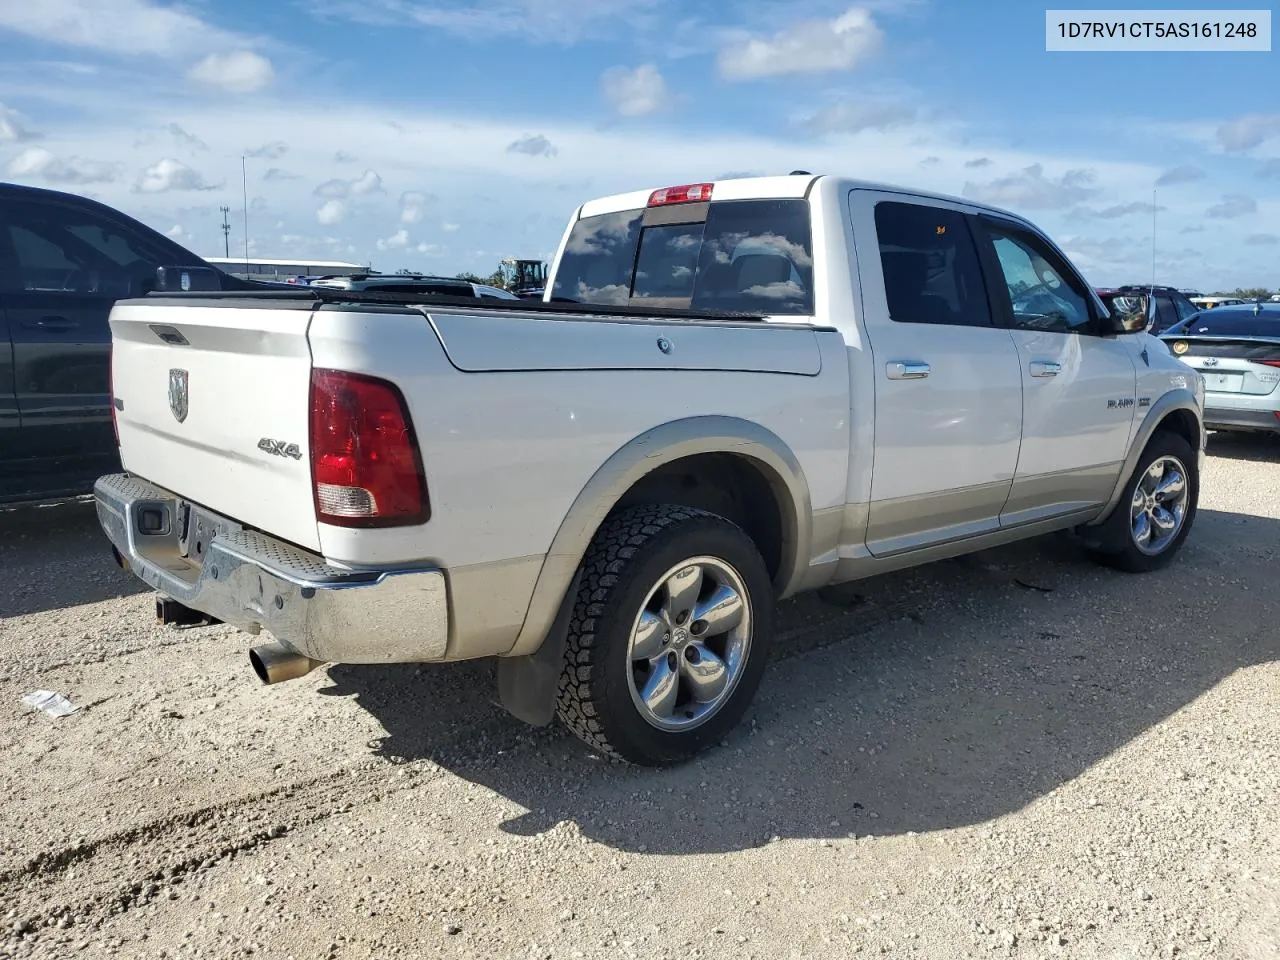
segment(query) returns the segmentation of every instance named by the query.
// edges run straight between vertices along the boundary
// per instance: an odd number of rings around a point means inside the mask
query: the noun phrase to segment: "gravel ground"
[[[840,588],[785,604],[780,648],[748,720],[720,749],[679,768],[653,772],[602,761],[562,731],[525,728],[493,705],[490,664],[388,669],[335,666],[274,688],[260,687],[245,662],[247,639],[223,627],[177,630],[154,627],[151,595],[112,565],[90,509],[76,505],[0,516],[0,957],[279,958],[452,957],[820,958],[853,956],[1275,959],[1280,956],[1280,608],[1274,571],[1280,546],[1280,445],[1214,438],[1198,523],[1178,564],[1159,574],[1136,578],[1097,569],[1055,538]],[[82,710],[61,720],[27,710],[19,698],[38,688],[66,693]]]

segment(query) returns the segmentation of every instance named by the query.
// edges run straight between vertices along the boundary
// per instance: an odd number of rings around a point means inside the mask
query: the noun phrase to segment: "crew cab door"
[[[1020,223],[984,215],[975,220],[988,272],[994,279],[996,305],[1016,345],[1023,388],[1022,442],[1010,498],[1001,515],[1001,525],[1012,525],[1084,510],[1107,502],[1126,456],[1137,406],[1135,358],[1141,333],[1116,334],[1113,322],[1102,316],[1081,277],[1047,239]]]
[[[866,541],[872,555],[886,556],[998,529],[999,515],[1012,487],[1022,429],[1022,385],[1018,352],[1008,331],[996,323],[965,206],[901,194],[854,190],[850,197],[864,320],[873,360],[874,392],[874,459]]]

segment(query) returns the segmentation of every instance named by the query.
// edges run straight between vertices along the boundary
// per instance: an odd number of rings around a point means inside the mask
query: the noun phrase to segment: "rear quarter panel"
[[[369,531],[319,526],[325,556],[354,564],[438,563],[449,571],[454,605],[467,608],[468,655],[506,652],[518,632],[545,554],[576,497],[604,462],[633,438],[667,422],[700,415],[724,415],[751,421],[777,434],[803,466],[814,511],[843,505],[848,436],[847,367],[840,335],[801,326],[758,324],[748,329],[677,322],[620,324],[600,321],[527,319],[516,316],[436,314],[449,354],[424,315],[361,312],[329,308],[315,314],[310,335],[314,364],[390,378],[404,391],[421,447],[433,515],[422,527]],[[803,368],[795,374],[759,372],[771,351],[774,366]],[[493,372],[464,372],[450,362],[449,355]],[[539,335],[561,349],[534,345],[537,324],[548,324]],[[661,335],[674,344],[670,356],[656,348]]]

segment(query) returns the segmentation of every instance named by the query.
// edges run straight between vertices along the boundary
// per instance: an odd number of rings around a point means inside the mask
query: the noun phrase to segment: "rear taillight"
[[[317,517],[321,522],[347,527],[377,527],[419,524],[429,520],[430,511],[422,462],[404,397],[394,385],[379,379],[340,371],[319,369],[311,371],[310,445],[314,495]]]
[[[1273,367],[1280,367],[1280,359],[1270,359],[1266,360],[1256,360],[1252,362]]]
[[[108,390],[111,418],[116,445],[119,449],[120,441],[117,413],[119,403],[115,397],[114,390],[113,344],[108,346]]]

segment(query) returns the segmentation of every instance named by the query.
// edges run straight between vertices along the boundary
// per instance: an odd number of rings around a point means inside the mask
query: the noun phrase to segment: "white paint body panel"
[[[320,526],[324,555],[354,564],[390,564],[422,560],[458,567],[545,554],[574,499],[599,467],[628,441],[662,423],[700,414],[724,414],[755,422],[778,435],[802,464],[815,510],[843,505],[848,438],[847,375],[841,362],[844,346],[838,333],[786,327],[718,328],[699,332],[720,334],[728,356],[735,355],[736,339],[770,338],[779,356],[810,355],[823,372],[811,376],[728,371],[624,369],[633,351],[612,323],[573,323],[584,352],[596,352],[611,369],[466,373],[451,365],[426,317],[418,314],[371,316],[349,311],[319,310],[312,324],[311,340],[316,364],[389,378],[404,390],[422,451],[434,516],[424,527],[365,530]],[[433,312],[433,322],[448,327],[450,348],[472,356],[484,355],[493,366],[521,361],[524,339],[495,337],[492,329],[460,314],[455,327]],[[667,324],[636,324],[650,349]],[[688,325],[674,335],[679,352],[683,336],[697,332]],[[519,325],[529,322],[505,317],[506,324]]]
[[[311,550],[321,548],[312,498],[308,435],[312,357],[306,333],[312,313],[298,309],[169,306],[163,300],[155,305],[120,304],[111,312],[113,391],[124,407],[116,413],[124,468],[185,498]],[[188,371],[188,415],[179,423],[169,407],[169,379],[171,367]],[[264,454],[256,445],[264,437],[298,445],[300,459]],[[181,346],[165,343],[151,328],[152,324],[172,326],[190,342]]]
[[[599,318],[569,318],[477,312],[472,314],[434,314],[431,319],[449,358],[459,370],[470,372],[582,370],[735,371],[815,376],[821,371],[821,357],[814,333],[805,327],[798,328],[790,335],[781,335],[777,326],[754,323],[738,325],[732,329],[686,322],[652,320],[648,322]],[[726,333],[734,348],[725,350]]]
[[[1024,392],[1022,449],[1017,472],[1019,477],[1046,475],[1122,462],[1127,453],[1136,413],[1136,377],[1132,334],[1110,338],[1063,333],[1014,330],[1009,332],[1017,346]],[[1055,377],[1033,377],[1031,365],[1044,361],[1060,364],[1060,371]],[[1126,409],[1114,406],[1125,399],[1134,404]]]
[[[997,527],[999,510],[1017,469],[1022,428],[1022,387],[1016,347],[1007,329],[903,323],[890,320],[876,238],[874,207],[877,202],[910,200],[909,195],[857,189],[850,196],[853,236],[868,238],[871,254],[859,260],[862,311],[874,365],[868,373],[875,384],[874,469],[869,507],[874,526],[878,502],[948,492],[962,488],[995,485],[989,527]],[[923,379],[893,380],[886,374],[889,363],[927,363],[930,373]],[[972,209],[960,204],[933,200],[931,205],[964,213]]]

